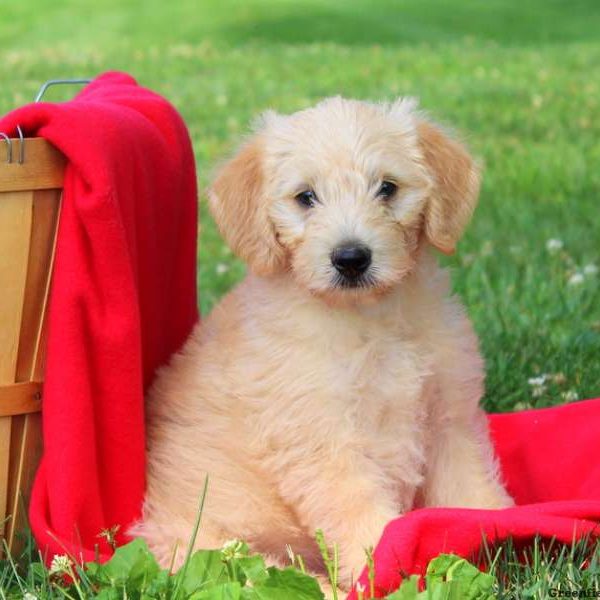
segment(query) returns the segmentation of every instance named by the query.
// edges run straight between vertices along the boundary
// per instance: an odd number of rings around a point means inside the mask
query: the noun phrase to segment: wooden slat
[[[5,520],[7,516],[8,483],[11,436],[11,417],[2,417],[0,420],[0,536],[1,538],[6,527]]]
[[[49,293],[50,277],[53,261],[58,217],[60,206],[61,190],[39,190],[34,193],[32,227],[25,295],[21,325],[16,377],[16,382],[36,380],[41,378],[43,355],[41,348],[43,344],[44,318]]]
[[[22,165],[18,163],[20,144],[20,139],[11,139],[13,149],[12,156],[13,161],[10,165],[6,161],[6,142],[0,140],[0,192],[62,188],[66,158],[48,142],[41,138],[30,138],[25,140],[25,159]]]
[[[27,511],[29,503],[31,490],[36,470],[42,455],[42,428],[41,413],[37,412],[17,417],[13,417],[11,449],[9,497],[8,504],[8,512],[11,516],[7,529],[6,539],[9,547],[15,556],[19,555],[22,545],[16,534],[23,532],[27,524]]]
[[[56,237],[62,190],[39,190],[34,193],[32,230],[27,279],[17,364],[16,381],[40,381],[43,376],[45,358],[46,312],[56,245]],[[41,412],[33,412],[13,417],[12,422],[7,511],[11,516],[6,533],[6,540],[10,549],[15,555],[19,555],[22,548],[22,540],[17,534],[24,531],[27,525],[27,515],[31,491],[37,467],[40,461],[43,449]],[[33,398],[38,404],[37,408],[41,410],[41,400]]]
[[[2,282],[2,293],[0,293],[0,385],[12,384],[15,380],[19,339],[26,280],[32,219],[33,192],[6,192],[0,194],[0,282]],[[7,512],[8,485],[11,437],[11,417],[0,417],[0,523],[4,522]]]
[[[2,287],[0,298],[0,384],[13,383],[15,379],[19,338],[27,272],[32,219],[33,192],[8,192],[0,194],[0,280]]]
[[[10,548],[10,543],[15,531],[15,508],[14,499],[18,494],[18,488],[20,484],[21,475],[19,467],[19,464],[23,450],[23,442],[25,435],[26,415],[19,415],[11,417],[11,431],[7,496],[6,503],[7,507],[6,512],[8,519],[5,528],[5,536]]]
[[[66,162],[63,156],[43,139],[26,139],[25,144],[25,163],[19,164],[19,140],[13,140],[13,164],[5,164],[5,145],[0,140],[0,290],[0,424],[0,522],[8,515],[12,516],[4,528],[0,527],[0,537],[4,531],[9,547],[15,550],[19,544],[16,534],[24,529],[32,482],[42,453],[41,386],[45,353],[46,311],[55,246],[58,217]]]
[[[42,386],[41,382],[21,382],[0,386],[0,417],[16,415],[41,411]]]

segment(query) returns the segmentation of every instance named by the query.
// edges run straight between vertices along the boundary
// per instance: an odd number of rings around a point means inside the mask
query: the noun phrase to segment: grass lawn
[[[366,99],[392,99],[399,95],[415,95],[432,115],[462,131],[485,166],[482,197],[473,222],[455,256],[444,261],[453,268],[455,289],[464,301],[478,331],[487,364],[486,408],[497,411],[544,406],[600,395],[600,44],[600,3],[596,0],[304,0],[178,0],[174,2],[126,0],[26,0],[0,3],[0,113],[30,101],[42,81],[58,77],[92,76],[108,69],[125,70],[170,99],[187,120],[193,140],[201,186],[205,186],[215,162],[230,152],[255,115],[268,107],[286,112],[301,108],[334,93]],[[243,267],[222,243],[202,203],[199,283],[202,311],[207,311],[243,274]],[[54,89],[47,99],[67,98],[70,92]],[[548,375],[536,386],[527,381]]]
[[[386,100],[401,95],[419,96],[422,106],[441,120],[461,129],[486,167],[480,205],[456,256],[447,261],[453,268],[456,290],[463,298],[479,332],[488,367],[486,406],[493,410],[553,404],[600,394],[600,275],[591,273],[600,262],[600,4],[595,0],[486,0],[402,0],[311,0],[302,2],[283,0],[210,1],[102,0],[98,2],[27,0],[0,4],[0,112],[30,101],[41,82],[50,78],[94,75],[108,69],[126,70],[170,99],[186,118],[194,142],[201,185],[205,186],[214,163],[232,150],[254,116],[268,107],[291,112],[332,94]],[[243,268],[221,242],[203,204],[199,280],[202,309],[206,311],[243,275]],[[543,374],[564,374],[537,391],[528,385],[528,379]],[[546,247],[549,239],[561,240],[562,248],[551,253]],[[70,92],[54,90],[47,99],[66,98]]]

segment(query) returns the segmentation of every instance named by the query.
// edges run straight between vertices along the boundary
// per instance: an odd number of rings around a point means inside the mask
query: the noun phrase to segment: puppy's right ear
[[[286,262],[285,250],[277,240],[274,225],[268,216],[268,201],[264,188],[263,151],[259,137],[255,137],[246,143],[233,158],[220,169],[209,191],[209,200],[212,214],[221,233],[235,253],[246,262],[254,273],[261,275],[269,275],[284,269]]]

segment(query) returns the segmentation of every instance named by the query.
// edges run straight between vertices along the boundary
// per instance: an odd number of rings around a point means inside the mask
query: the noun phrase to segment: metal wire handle
[[[49,88],[56,85],[81,85],[90,83],[92,79],[83,78],[78,79],[55,79],[46,81],[40,88],[34,100],[35,104],[36,103],[40,102],[48,89]]]
[[[9,164],[12,163],[12,142],[10,138],[6,133],[0,132],[0,138],[1,138],[6,142],[7,150],[7,158],[6,162]]]
[[[47,81],[41,86],[34,100],[35,103],[39,103],[49,88],[56,85],[81,85],[90,83],[92,79],[84,78],[79,79],[55,79]],[[6,144],[7,148],[6,162],[9,164],[13,164],[13,146],[11,138],[6,133],[0,132],[0,141],[4,140]],[[19,149],[18,164],[22,165],[25,160],[25,139],[21,127],[17,125],[16,129],[19,137]]]
[[[2,139],[6,142],[7,150],[7,157],[6,162],[11,165],[13,161],[13,146],[11,138],[4,132],[0,132],[0,139]],[[19,137],[19,153],[18,164],[23,164],[25,157],[25,153],[24,136],[21,127],[17,125],[16,129]]]

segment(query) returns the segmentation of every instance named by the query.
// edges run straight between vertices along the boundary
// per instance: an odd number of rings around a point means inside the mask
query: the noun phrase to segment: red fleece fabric
[[[108,72],[87,86],[73,101],[59,104],[42,103],[25,106],[0,119],[0,130],[14,136],[16,124],[22,127],[27,137],[42,136],[63,152],[68,159],[48,315],[47,359],[43,403],[44,455],[35,480],[30,507],[30,523],[41,550],[51,554],[69,552],[76,557],[91,561],[97,544],[104,559],[111,550],[98,535],[102,529],[120,525],[119,542],[125,541],[124,530],[140,515],[145,483],[144,392],[156,368],[181,346],[198,317],[196,291],[197,198],[195,165],[189,136],[181,117],[166,100],[139,85],[128,75]]]
[[[428,562],[440,553],[451,553],[477,560],[484,536],[491,544],[512,536],[517,544],[526,545],[538,534],[547,539],[553,538],[568,543],[585,534],[598,535],[600,531],[600,416],[600,398],[552,408],[489,416],[490,429],[506,486],[516,503],[516,507],[500,510],[487,510],[440,508],[415,510],[393,521],[386,527],[374,554],[376,578],[376,597],[381,597],[398,588],[404,575],[424,573]],[[368,574],[364,571],[359,581],[368,588]],[[356,600],[357,594],[353,590],[347,600]]]

